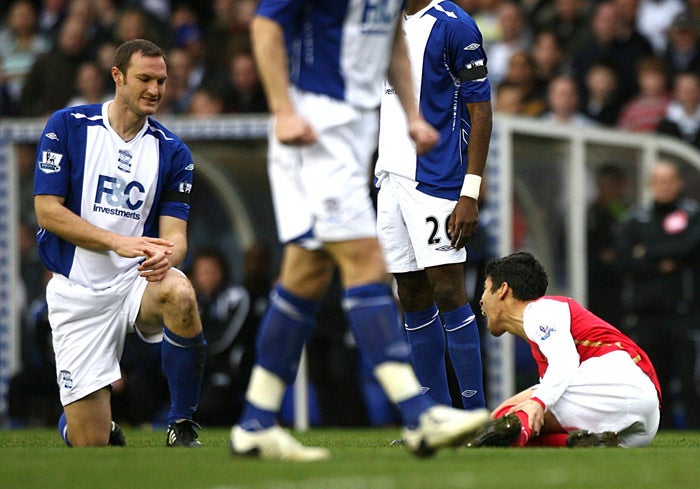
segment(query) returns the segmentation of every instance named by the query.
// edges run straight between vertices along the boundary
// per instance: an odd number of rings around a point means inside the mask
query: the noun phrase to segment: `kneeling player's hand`
[[[147,281],[152,282],[157,282],[163,280],[167,272],[172,266],[168,257],[172,252],[166,249],[167,250],[146,250],[146,254],[147,258],[141,264],[138,268],[140,272],[140,276],[146,278]]]

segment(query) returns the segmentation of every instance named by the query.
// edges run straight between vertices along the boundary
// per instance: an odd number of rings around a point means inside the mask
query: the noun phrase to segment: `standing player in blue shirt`
[[[183,262],[187,248],[186,229],[194,166],[188,147],[177,137],[151,118],[164,95],[167,73],[165,57],[160,48],[145,39],[123,43],[116,51],[112,73],[116,86],[114,100],[103,104],[72,107],[57,111],[49,118],[38,146],[35,176],[35,209],[40,228],[38,234],[39,251],[46,267],[54,273],[46,292],[56,360],[57,375],[64,412],[58,425],[61,435],[68,446],[101,446],[124,443],[123,435],[111,418],[110,398],[111,384],[121,378],[119,363],[127,332],[135,332],[147,341],[162,341],[162,363],[171,393],[167,446],[200,446],[192,419],[198,405],[206,350],[193,287],[183,273],[173,267]]]
[[[478,198],[492,130],[491,88],[487,77],[486,60],[481,32],[472,18],[452,2],[439,0],[413,0],[407,2],[403,23],[411,66],[415,97],[421,113],[440,133],[440,141],[428,152],[420,155],[406,133],[406,119],[395,91],[389,82],[385,85],[381,106],[379,156],[375,171],[378,187],[378,235],[389,271],[395,275],[414,367],[421,384],[439,402],[450,403],[445,357],[446,345],[460,390],[462,405],[468,409],[485,407],[479,334],[474,314],[468,302],[464,279],[465,243],[476,232],[479,217]]]
[[[269,171],[279,237],[285,245],[280,275],[258,334],[256,360],[246,397],[247,405],[239,422],[231,431],[230,447],[233,453],[271,459],[304,461],[326,459],[330,454],[326,449],[302,446],[276,423],[286,386],[294,381],[302,348],[312,331],[321,300],[338,265],[344,292],[343,305],[363,358],[402,414],[406,444],[412,452],[426,456],[439,447],[457,442],[485,423],[487,410],[468,412],[441,405],[420,393],[420,386],[410,365],[409,350],[401,332],[397,310],[376,233],[376,219],[369,193],[370,166],[376,143],[382,82],[388,76],[396,89],[408,119],[407,129],[421,154],[439,139],[435,131],[419,114],[414,102],[406,49],[398,22],[403,4],[402,0],[262,0],[251,26],[254,51],[273,117],[269,142]]]

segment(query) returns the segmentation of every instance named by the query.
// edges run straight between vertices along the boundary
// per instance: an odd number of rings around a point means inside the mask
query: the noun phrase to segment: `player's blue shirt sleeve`
[[[69,192],[71,175],[69,149],[67,143],[70,138],[69,131],[63,111],[58,111],[51,115],[45,127],[38,144],[36,166],[34,176],[34,194],[39,195],[43,194],[67,197]]]
[[[459,192],[468,168],[467,146],[472,124],[467,104],[490,101],[491,87],[487,75],[487,59],[480,30],[472,17],[450,2],[441,2],[424,14],[425,18],[434,17],[435,21],[425,44],[421,77],[419,105],[423,117],[440,132],[440,140],[431,151],[417,156],[415,179],[418,183],[418,190],[434,196],[455,200],[459,198]]]
[[[188,220],[190,208],[190,193],[193,185],[194,165],[191,153],[187,145],[176,136],[155,120],[149,119],[150,133],[160,140],[160,164],[157,200],[158,204],[155,216],[169,216]],[[151,225],[147,225],[147,229],[152,229]],[[152,225],[158,225],[154,221]]]
[[[34,176],[34,195],[54,195],[65,198],[64,205],[75,213],[79,215],[81,202],[80,195],[82,189],[73,189],[72,176],[74,169],[71,159],[69,142],[72,138],[81,140],[81,135],[71,129],[67,119],[65,109],[51,114],[38,143]],[[52,233],[40,229],[37,235],[39,253],[47,269],[51,271],[69,275],[75,249],[75,245],[58,237]],[[81,171],[79,166],[75,171]]]
[[[448,45],[453,46],[448,55],[451,59],[451,63],[461,82],[460,90],[464,101],[469,103],[489,101],[491,97],[491,87],[487,75],[487,56],[484,49],[482,35],[472,17],[467,17],[460,28],[456,28],[459,24],[453,23],[447,24],[451,27],[446,32]]]
[[[163,192],[157,214],[176,217],[187,221],[189,215],[190,207],[189,201],[193,180],[194,165],[190,151],[185,144],[180,142],[177,149],[173,153],[169,171],[165,176]]]

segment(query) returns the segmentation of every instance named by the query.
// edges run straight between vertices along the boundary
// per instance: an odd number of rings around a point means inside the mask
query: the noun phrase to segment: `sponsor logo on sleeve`
[[[60,165],[63,155],[49,151],[43,151],[41,160],[38,163],[39,169],[43,172],[47,174],[58,173],[61,169],[61,165]]]
[[[52,132],[48,133],[44,136],[51,140],[58,141],[59,141],[59,138],[55,133]]]

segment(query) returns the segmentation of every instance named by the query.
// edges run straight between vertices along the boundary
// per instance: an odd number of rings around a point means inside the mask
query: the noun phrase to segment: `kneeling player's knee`
[[[171,280],[163,290],[161,300],[164,307],[172,313],[180,314],[184,317],[190,317],[197,314],[197,310],[196,295],[193,287],[187,279],[178,277]]]
[[[101,447],[108,446],[109,442],[109,429],[105,430],[82,428],[73,424],[68,430],[68,437],[72,447]]]

